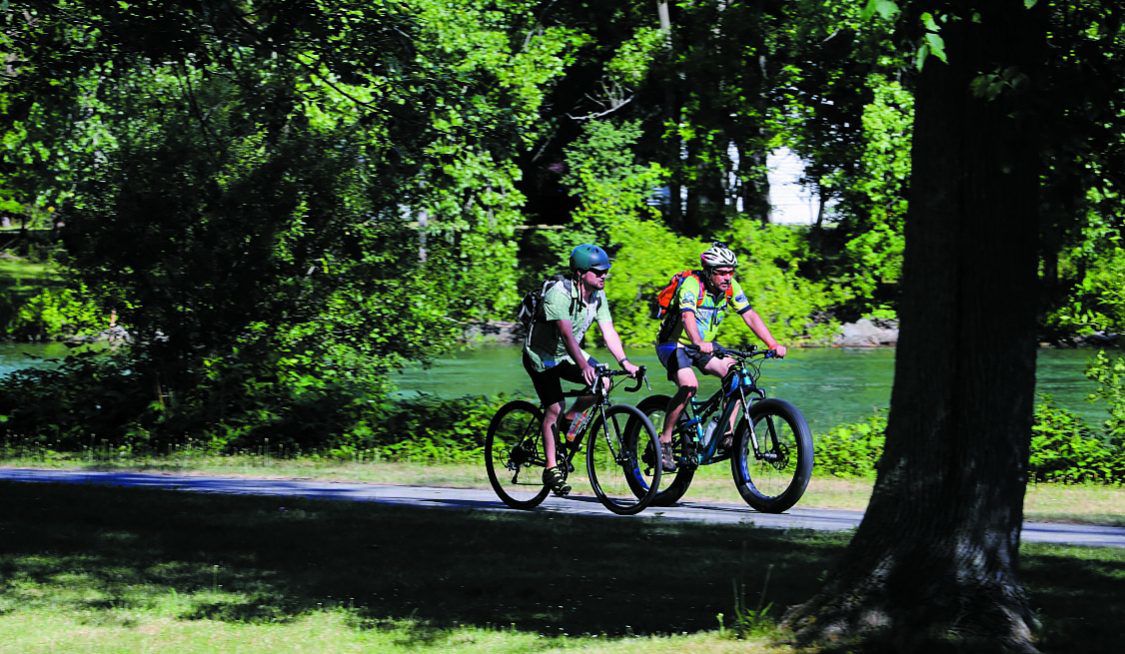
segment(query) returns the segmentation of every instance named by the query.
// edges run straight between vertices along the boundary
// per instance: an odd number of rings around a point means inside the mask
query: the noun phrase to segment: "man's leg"
[[[716,376],[725,380],[734,364],[734,360],[729,358],[721,358],[713,357],[704,365],[704,373]],[[739,411],[737,406],[731,413],[728,426],[723,433],[724,442],[723,443],[724,447],[728,447],[733,434],[738,417]]]
[[[544,407],[544,417],[541,429],[543,437],[545,458],[547,468],[553,468],[557,466],[556,440],[554,434],[559,427],[558,422],[564,407],[564,401],[560,400]]]
[[[691,368],[680,368],[675,375],[675,381],[677,385],[677,391],[670,400],[666,409],[665,420],[660,436],[662,446],[671,445],[673,431],[688,401],[695,396],[698,390],[698,381],[694,372]]]

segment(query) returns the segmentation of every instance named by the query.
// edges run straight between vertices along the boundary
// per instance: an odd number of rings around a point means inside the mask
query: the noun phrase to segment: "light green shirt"
[[[593,323],[613,324],[604,291],[597,291],[586,301],[579,299],[579,284],[574,282],[568,284],[559,282],[549,286],[543,298],[542,307],[543,317],[535,321],[525,351],[538,373],[549,369],[565,361],[575,363],[566,350],[565,342],[558,330],[557,320],[570,320],[574,338],[581,345],[584,335]],[[584,357],[589,358],[587,352],[581,351]]]

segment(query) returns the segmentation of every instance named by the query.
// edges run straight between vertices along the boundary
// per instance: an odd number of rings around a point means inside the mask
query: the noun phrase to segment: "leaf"
[[[920,17],[924,27],[931,32],[939,32],[940,30],[933,17],[929,12],[923,12]]]
[[[1024,5],[1026,9],[1030,9],[1032,8],[1037,4],[1038,0],[1024,0]]]
[[[861,17],[866,20],[872,18],[876,12],[884,19],[891,19],[900,12],[897,3],[892,0],[868,0],[868,1],[861,13]]]
[[[949,63],[944,49],[944,41],[940,35],[935,33],[927,33],[925,36],[926,43],[933,55],[944,63]]]
[[[920,72],[922,71],[926,59],[929,54],[929,47],[927,44],[923,44],[918,51],[915,58],[915,67]]]

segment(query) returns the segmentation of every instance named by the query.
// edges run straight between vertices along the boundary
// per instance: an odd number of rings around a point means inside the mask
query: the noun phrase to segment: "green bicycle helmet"
[[[601,248],[595,245],[589,244],[582,244],[575,247],[572,251],[569,258],[569,263],[571,271],[576,273],[591,270],[605,271],[610,269],[611,265],[608,254]]]

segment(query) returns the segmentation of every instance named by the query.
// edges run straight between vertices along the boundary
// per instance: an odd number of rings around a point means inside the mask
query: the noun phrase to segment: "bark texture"
[[[800,642],[876,651],[1033,651],[1033,619],[1018,577],[1020,539],[1034,394],[1038,166],[1037,125],[1031,105],[1044,38],[1039,10],[1027,11],[1022,0],[976,3],[982,20],[973,23],[968,12],[942,29],[950,64],[927,60],[917,91],[911,201],[906,227],[906,248],[899,314],[901,327],[886,444],[871,502],[860,528],[821,593],[785,616]],[[1013,81],[992,97],[973,93],[973,80],[1007,69]]]

